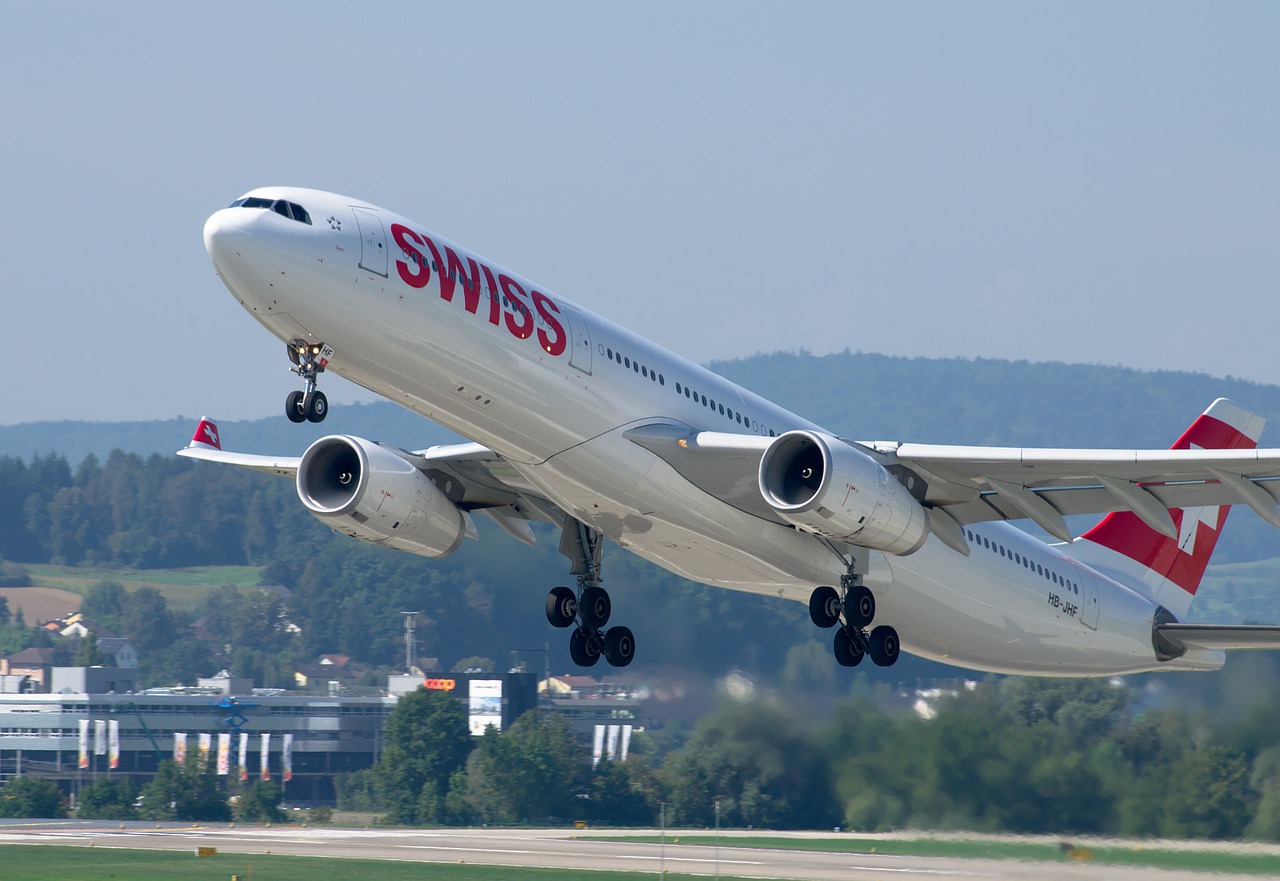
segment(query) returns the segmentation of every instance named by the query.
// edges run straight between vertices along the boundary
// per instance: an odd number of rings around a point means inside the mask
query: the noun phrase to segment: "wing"
[[[923,500],[927,505],[941,506],[960,524],[1003,519],[1030,519],[1047,532],[1067,542],[1073,539],[1064,516],[1129,510],[1157,531],[1168,535],[1173,528],[1167,509],[1245,503],[1269,523],[1280,527],[1280,449],[1190,450],[1092,450],[999,448],[877,443],[867,445],[886,455],[892,463],[921,477],[926,485]]]
[[[1156,629],[1160,635],[1185,648],[1197,648],[1227,650],[1252,649],[1280,649],[1280,627],[1265,625],[1209,625],[1174,623],[1156,623]]]
[[[501,456],[480,444],[465,443],[437,446],[411,452],[383,444],[422,471],[448,499],[464,511],[486,515],[508,534],[530,546],[536,543],[530,520],[544,520],[560,526],[564,521],[565,513],[544,496]],[[232,465],[281,476],[296,477],[302,457],[276,457],[221,450],[216,425],[207,419],[201,421],[189,446],[177,452],[178,456]]]
[[[1070,542],[1073,538],[1065,516],[1131,511],[1161,534],[1178,535],[1167,509],[1237,504],[1246,504],[1268,522],[1280,528],[1280,449],[1208,449],[1108,450],[981,447],[882,442],[854,443],[907,485],[930,512],[936,531],[943,532],[949,518],[959,525],[986,521],[1030,519],[1054,537]],[[701,431],[677,422],[656,421],[628,428],[624,436],[655,453],[693,484],[731,506],[774,522],[784,523],[763,500],[757,483],[760,458],[775,438]]]

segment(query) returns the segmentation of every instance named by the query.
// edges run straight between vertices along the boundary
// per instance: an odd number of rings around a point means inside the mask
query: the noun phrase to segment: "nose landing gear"
[[[327,397],[317,389],[318,375],[323,372],[333,354],[333,348],[322,343],[310,343],[302,339],[295,339],[287,344],[287,353],[293,365],[289,369],[305,381],[305,391],[291,391],[285,401],[285,414],[290,421],[297,423],[308,421],[318,423],[323,421],[328,411]]]

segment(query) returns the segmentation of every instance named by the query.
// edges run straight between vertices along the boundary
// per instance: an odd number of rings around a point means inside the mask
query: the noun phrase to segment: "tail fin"
[[[202,417],[192,437],[189,447],[199,447],[217,450],[221,450],[218,428],[214,421],[206,417]]]
[[[1152,529],[1129,511],[1110,513],[1071,546],[1071,554],[1150,597],[1180,618],[1184,617],[1197,590],[1231,506],[1212,506],[1169,510],[1179,536],[1175,541]],[[1174,444],[1171,449],[1255,449],[1266,420],[1226,399],[1220,398],[1213,402]]]

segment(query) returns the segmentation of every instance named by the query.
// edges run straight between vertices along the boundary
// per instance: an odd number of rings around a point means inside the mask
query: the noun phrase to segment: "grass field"
[[[1063,862],[1074,858],[1061,847],[1049,843],[999,840],[917,839],[861,839],[857,838],[815,839],[760,836],[746,837],[733,836],[719,838],[719,846],[864,854],[900,855]],[[1100,865],[1116,865],[1224,873],[1253,874],[1280,877],[1280,855],[1269,853],[1246,853],[1221,850],[1167,849],[1142,846],[1100,846],[1082,845],[1073,856]],[[716,844],[716,837],[708,835],[689,836],[679,836],[679,844],[711,846]],[[658,838],[651,836],[610,836],[611,839],[656,842]],[[667,844],[677,846],[672,837],[667,837]]]
[[[24,568],[30,573],[32,586],[56,588],[83,596],[97,582],[106,580],[117,581],[130,591],[145,586],[156,588],[165,598],[170,608],[179,611],[193,611],[204,597],[214,591],[251,588],[258,585],[261,571],[258,567],[230,566],[145,570],[75,567],[35,564],[24,564]]]
[[[653,877],[653,873],[615,872],[602,873],[559,869],[536,869],[388,860],[367,861],[312,857],[221,853],[215,856],[200,858],[191,853],[125,849],[32,845],[0,845],[0,877],[33,881],[172,881],[228,881],[234,874],[244,881],[315,881],[319,878],[352,879],[375,877],[380,881],[592,881],[605,877],[611,881],[637,881]],[[671,878],[688,876],[667,874]]]

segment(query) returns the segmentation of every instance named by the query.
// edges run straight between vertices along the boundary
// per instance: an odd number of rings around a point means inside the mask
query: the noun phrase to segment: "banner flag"
[[[187,745],[187,733],[174,733],[174,752],[173,756],[174,760],[177,764],[185,764]]]
[[[243,781],[248,779],[248,768],[247,761],[249,742],[249,734],[246,732],[240,732],[239,738],[238,771],[239,779]]]
[[[606,755],[609,761],[614,761],[616,756],[620,732],[620,725],[608,725],[607,738]]]
[[[225,776],[229,775],[230,765],[231,734],[227,732],[218,733],[217,762],[217,774],[221,776]]]
[[[629,748],[633,726],[629,724],[622,726],[620,751],[619,760],[625,762],[628,756]]]
[[[266,781],[270,781],[269,756],[270,733],[262,733],[261,738],[260,761],[260,779]]]
[[[109,720],[108,731],[108,747],[109,769],[115,769],[119,768],[120,746],[119,721],[115,719]]]
[[[78,767],[86,770],[89,766],[89,720],[82,718],[79,722],[79,756]]]
[[[283,736],[282,763],[282,777],[285,782],[291,781],[292,777],[292,748],[294,735],[286,732]]]
[[[602,758],[605,731],[605,726],[597,723],[594,727],[592,757],[592,763],[593,771],[597,766]]]
[[[198,736],[199,759],[201,768],[207,767],[209,755],[212,744],[212,738],[210,732],[201,732]]]
[[[107,751],[106,735],[107,729],[107,725],[106,720],[101,720],[94,721],[94,754],[99,756],[106,755]]]

